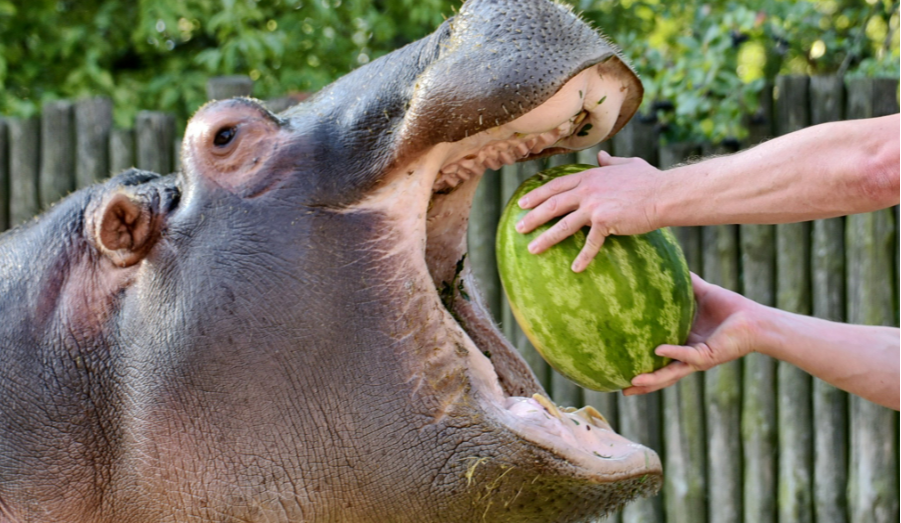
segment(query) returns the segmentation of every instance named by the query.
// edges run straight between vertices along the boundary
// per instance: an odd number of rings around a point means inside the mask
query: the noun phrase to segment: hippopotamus
[[[640,82],[614,46],[565,7],[545,0],[470,0],[432,34],[355,70],[303,103],[276,115],[249,97],[212,102],[198,110],[186,126],[179,173],[163,175],[133,169],[69,195],[34,220],[0,236],[0,522],[58,522],[574,522],[591,520],[661,486],[661,465],[656,453],[617,434],[595,408],[568,409],[553,404],[522,358],[491,321],[465,259],[467,221],[478,180],[490,168],[591,146],[617,133],[637,109],[643,93]]]

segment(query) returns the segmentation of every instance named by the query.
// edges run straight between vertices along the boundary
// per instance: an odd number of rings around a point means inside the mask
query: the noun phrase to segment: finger
[[[693,345],[682,346],[678,345],[661,345],[654,350],[656,355],[680,361],[697,367],[699,362],[699,350]]]
[[[529,192],[518,200],[518,205],[523,209],[529,209],[538,205],[554,195],[567,191],[580,184],[582,172],[568,175],[557,178]]]
[[[695,369],[686,363],[679,361],[674,361],[651,373],[642,374],[633,378],[631,382],[633,386],[644,387],[653,387],[660,388],[668,386],[693,373]]]
[[[589,223],[585,214],[578,210],[567,215],[553,226],[544,232],[531,242],[528,247],[530,253],[537,254],[556,244],[570,236],[584,226]]]
[[[593,223],[586,238],[586,242],[573,264],[571,269],[575,272],[581,272],[586,269],[589,264],[597,254],[604,243],[605,237],[601,227]]]
[[[579,196],[571,192],[563,192],[565,193],[555,195],[546,200],[526,214],[516,225],[516,230],[521,233],[528,233],[551,219],[571,212],[579,207]]]
[[[626,158],[613,156],[605,151],[600,151],[598,154],[598,163],[600,167],[603,167],[613,165],[617,165],[631,162],[633,158]]]

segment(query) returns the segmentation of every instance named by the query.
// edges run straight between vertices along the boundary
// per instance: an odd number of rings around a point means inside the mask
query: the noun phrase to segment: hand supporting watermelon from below
[[[757,308],[762,306],[738,294],[708,283],[693,273],[691,275],[698,311],[685,345],[661,345],[655,350],[655,354],[676,360],[655,372],[636,376],[632,381],[633,386],[623,390],[624,396],[648,393],[673,385],[679,380],[696,371],[705,371],[718,365],[735,360],[754,351],[754,342],[760,335],[753,332],[756,326],[753,320]]]
[[[698,313],[685,345],[661,345],[654,351],[657,355],[677,360],[653,372],[636,376],[632,380],[632,386],[623,390],[624,395],[643,394],[661,389],[698,370],[707,370],[715,366],[735,360],[753,351],[790,363],[841,389],[895,410],[899,410],[899,328],[844,324],[787,312],[759,304],[738,294],[707,282],[692,273],[692,281],[697,301]]]
[[[528,233],[556,216],[567,215],[529,244],[529,252],[537,254],[560,242],[585,226],[591,226],[584,247],[573,262],[572,271],[582,272],[599,251],[606,237],[612,235],[630,235],[646,233],[662,227],[657,222],[654,202],[657,198],[660,171],[639,158],[616,158],[602,151],[597,155],[600,167],[558,178],[530,192],[519,200],[519,206],[523,209],[533,209],[516,226],[517,232]]]

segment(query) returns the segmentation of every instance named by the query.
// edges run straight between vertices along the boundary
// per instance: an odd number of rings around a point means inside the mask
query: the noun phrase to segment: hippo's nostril
[[[223,147],[229,144],[237,133],[237,126],[230,126],[228,127],[224,127],[219,129],[216,133],[213,140],[214,145],[218,147]]]

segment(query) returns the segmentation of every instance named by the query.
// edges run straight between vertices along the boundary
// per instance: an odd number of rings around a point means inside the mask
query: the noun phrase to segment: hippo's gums
[[[485,169],[592,145],[618,131],[636,110],[642,94],[640,83],[610,45],[566,8],[543,0],[471,0],[430,36],[356,70],[301,105],[276,116],[249,98],[214,102],[198,111],[186,129],[180,174],[164,176],[133,170],[68,196],[35,221],[0,236],[0,520],[4,522],[416,522],[586,522],[660,486],[661,466],[654,452],[619,437],[594,409],[564,410],[550,402],[528,367],[489,319],[469,271],[463,266],[468,214],[477,182]]]

